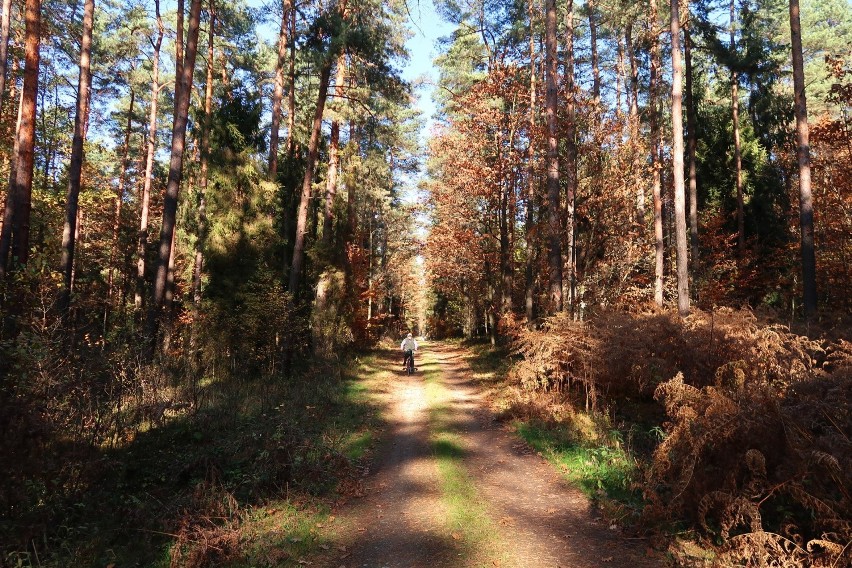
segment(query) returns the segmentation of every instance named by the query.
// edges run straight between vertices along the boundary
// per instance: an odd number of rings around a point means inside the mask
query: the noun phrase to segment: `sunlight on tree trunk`
[[[548,235],[549,278],[551,313],[561,312],[563,308],[562,285],[562,266],[563,260],[561,248],[560,195],[557,114],[557,76],[556,5],[555,0],[547,0],[546,5],[545,40],[546,74],[546,113],[548,146],[547,159]]]
[[[684,165],[683,159],[684,151],[682,116],[682,77],[680,43],[680,25],[678,0],[672,0],[671,5],[672,87],[672,122],[673,144],[672,152],[675,211],[676,260],[678,298],[678,310],[681,316],[685,316],[689,314],[690,309],[687,238],[685,206]]]
[[[817,314],[816,267],[814,247],[814,216],[811,183],[809,133],[803,59],[799,4],[798,0],[790,0],[789,5],[794,86],[794,106],[797,130],[797,159],[799,171],[801,251],[805,316],[810,318]]]
[[[60,311],[66,316],[70,307],[72,288],[71,276],[75,250],[76,221],[78,214],[78,203],[81,187],[84,156],[84,145],[88,121],[91,83],[91,57],[92,33],[95,5],[94,0],[86,0],[84,6],[81,47],[79,62],[79,73],[77,103],[71,152],[66,208],[66,213],[62,244],[61,270],[63,274],[63,284],[60,295]]]

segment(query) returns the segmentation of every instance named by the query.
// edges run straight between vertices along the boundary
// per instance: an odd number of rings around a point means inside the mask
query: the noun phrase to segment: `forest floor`
[[[323,528],[326,543],[318,555],[302,562],[329,567],[527,567],[657,567],[666,562],[649,550],[645,540],[628,538],[618,526],[610,524],[579,489],[568,484],[555,467],[524,443],[508,425],[497,421],[489,403],[487,392],[478,384],[468,363],[469,352],[460,345],[429,342],[418,354],[418,372],[411,376],[403,374],[401,358],[387,351],[376,362],[387,368],[367,383],[367,389],[382,411],[386,428],[380,437],[369,469],[363,472],[363,487],[352,497],[339,501]]]

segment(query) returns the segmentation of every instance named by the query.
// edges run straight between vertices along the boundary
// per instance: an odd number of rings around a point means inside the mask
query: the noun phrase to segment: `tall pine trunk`
[[[546,0],[545,38],[546,76],[546,93],[545,104],[548,146],[547,152],[548,245],[550,308],[552,314],[563,310],[562,281],[562,266],[563,258],[561,248],[560,195],[557,114],[557,46],[556,33],[557,29],[555,0]]]
[[[573,0],[568,0],[566,4],[565,29],[565,61],[566,121],[566,173],[565,226],[567,254],[568,284],[567,288],[568,296],[568,303],[573,316],[575,308],[577,289],[576,266],[575,219],[575,204],[578,185],[578,153],[576,135],[576,95],[575,78]]]
[[[206,197],[209,179],[210,131],[212,123],[212,118],[214,44],[216,15],[214,1],[210,0],[209,7],[208,41],[207,52],[205,93],[204,104],[204,115],[201,136],[200,161],[200,168],[197,197],[198,233],[195,245],[192,285],[192,296],[194,315],[193,319],[197,321],[202,295],[202,276],[204,265],[204,249],[206,244],[208,229],[206,210]],[[271,170],[270,179],[275,179]]]
[[[157,125],[159,92],[161,87],[159,81],[159,70],[160,52],[164,35],[164,27],[161,16],[159,0],[154,0],[157,25],[158,29],[157,38],[153,43],[151,104],[149,114],[149,124],[146,148],[145,171],[141,199],[140,226],[137,243],[137,268],[134,304],[137,311],[142,309],[145,295],[145,270],[148,239],[149,206],[153,175],[153,168],[157,142]]]
[[[693,87],[692,42],[689,24],[684,29],[685,82],[687,129],[687,151],[689,186],[689,219],[691,260],[693,277],[697,276],[699,271],[699,261],[697,199],[697,166],[696,157],[697,145],[696,134],[697,122]]]
[[[124,198],[126,177],[130,148],[130,139],[132,132],[136,91],[131,88],[124,142],[122,144],[122,155],[119,172],[117,192],[114,209],[111,247],[108,274],[108,285],[107,302],[104,313],[104,333],[107,326],[112,303],[114,287],[116,257],[118,253],[121,222],[121,215]]]
[[[40,0],[27,0],[25,7],[25,62],[19,123],[16,135],[14,163],[14,176],[10,184],[10,197],[7,201],[7,208],[10,219],[8,231],[5,222],[0,242],[0,280],[3,280],[15,264],[25,265],[28,261],[31,200],[34,169],[34,155],[36,116],[40,57],[41,5]],[[11,267],[7,262],[10,249],[11,249]]]
[[[69,309],[72,290],[72,270],[74,259],[78,211],[78,203],[81,187],[84,146],[88,121],[91,85],[91,56],[92,34],[95,4],[93,0],[85,0],[81,44],[76,112],[71,150],[65,220],[62,243],[61,270],[63,274],[63,285],[61,290],[59,307],[62,314],[66,316]]]
[[[672,150],[673,168],[673,181],[675,212],[676,255],[678,310],[681,317],[689,314],[690,308],[686,217],[685,210],[684,157],[684,146],[682,116],[682,78],[680,36],[679,0],[671,0],[671,7],[672,96],[672,124],[673,146]]]
[[[652,192],[654,216],[655,269],[654,292],[654,301],[659,306],[663,306],[664,271],[665,251],[662,210],[661,151],[662,146],[660,120],[659,86],[661,67],[661,54],[658,25],[659,25],[657,0],[650,0],[649,24],[651,28],[651,60],[649,93],[651,149]]]
[[[530,69],[529,114],[528,155],[525,231],[527,254],[525,269],[525,316],[527,324],[531,326],[535,316],[535,264],[536,256],[534,252],[536,248],[532,245],[535,223],[534,215],[536,178],[535,173],[535,135],[537,111],[537,94],[536,90],[537,76],[535,41],[535,12],[534,5],[537,0],[528,0],[528,14],[530,35],[529,40]]]
[[[739,116],[738,71],[731,70],[731,106],[732,126],[734,142],[735,182],[735,187],[737,202],[737,235],[738,255],[741,260],[745,254],[744,209],[743,191],[741,147]],[[730,0],[729,8],[730,12],[730,46],[734,61],[736,60],[737,42],[736,44],[735,25],[736,11],[735,0]]]
[[[201,0],[192,0],[190,8],[189,26],[184,60],[181,66],[181,72],[175,92],[175,108],[172,132],[171,155],[167,185],[164,198],[162,226],[160,236],[158,265],[154,285],[153,301],[149,311],[146,332],[148,343],[148,354],[151,355],[156,341],[156,333],[165,299],[174,231],[176,227],[176,216],[182,173],[189,108],[198,43],[201,4]]]
[[[625,28],[625,42],[630,70],[630,101],[628,118],[629,124],[630,139],[634,144],[639,145],[639,122],[638,99],[639,90],[638,67],[632,30],[632,24],[628,23]],[[636,208],[637,224],[641,226],[644,222],[645,216],[645,190],[639,178],[638,152],[634,152],[632,163],[633,172],[636,177]]]
[[[803,64],[802,43],[799,4],[798,0],[790,0],[789,6],[794,87],[794,107],[797,129],[797,158],[799,170],[800,198],[800,223],[804,302],[805,315],[809,318],[815,315],[817,310],[816,268],[814,244],[814,219],[810,169],[809,132]]]
[[[588,12],[592,69],[593,79],[593,85],[592,92],[595,106],[598,108],[601,102],[601,84],[597,40],[597,31],[596,8],[593,0],[587,0],[587,6]]]
[[[3,0],[2,9],[2,17],[0,17],[0,118],[2,118],[2,112],[6,86],[7,72],[8,50],[11,18],[12,0]]]
[[[285,6],[289,12],[290,16],[289,27],[290,32],[289,37],[290,51],[288,74],[289,83],[288,86],[288,112],[287,147],[288,157],[292,159],[295,151],[295,140],[294,136],[295,122],[295,67],[296,51],[295,47],[296,27],[296,11],[293,0],[285,0]]]
[[[331,124],[329,148],[329,160],[326,184],[322,239],[326,247],[331,246],[334,208],[334,202],[338,187],[340,155],[340,117],[335,116]],[[346,76],[346,58],[345,53],[341,53],[337,58],[334,97],[339,100],[344,94],[343,84]]]
[[[331,58],[327,58],[321,69],[318,95],[309,143],[307,159],[298,210],[296,228],[296,232],[289,278],[289,288],[292,298],[297,298],[301,281],[301,276],[304,260],[305,239],[307,231],[308,210],[310,205],[313,179],[318,155],[323,113],[326,101],[332,63]]]
[[[270,181],[277,181],[279,143],[279,135],[282,111],[282,104],[284,88],[284,67],[286,62],[288,21],[289,15],[286,2],[282,2],[282,12],[278,42],[278,48],[272,102],[271,120],[270,143],[268,165],[268,173]]]
[[[3,213],[2,225],[0,225],[0,280],[4,278],[9,252],[11,247],[12,225],[12,220],[15,209],[15,190],[16,166],[19,144],[17,133],[21,128],[24,92],[21,90],[18,102],[17,116],[12,153],[10,159],[10,168],[9,179],[5,199]],[[14,65],[15,69],[17,72],[17,65]],[[14,88],[15,83],[11,82]]]

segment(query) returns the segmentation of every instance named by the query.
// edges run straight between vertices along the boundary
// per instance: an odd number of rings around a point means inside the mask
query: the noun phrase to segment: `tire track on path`
[[[331,551],[319,564],[336,568],[404,568],[490,566],[529,568],[653,568],[666,564],[660,559],[646,556],[643,545],[625,539],[619,530],[612,530],[594,512],[587,497],[560,477],[553,467],[528,449],[511,430],[496,423],[481,390],[475,386],[463,347],[429,342],[420,356],[418,373],[410,377],[401,373],[397,360],[388,354],[380,360],[387,370],[370,387],[386,409],[387,428],[377,449],[373,473],[365,479],[366,495],[341,508]],[[436,457],[436,444],[441,432],[450,434],[459,447],[457,466],[465,470],[475,494],[465,497],[487,516],[482,525],[492,532],[489,537],[468,542],[452,529],[447,516],[452,514]],[[424,373],[437,376],[424,383]],[[440,400],[435,400],[434,389],[440,389]]]

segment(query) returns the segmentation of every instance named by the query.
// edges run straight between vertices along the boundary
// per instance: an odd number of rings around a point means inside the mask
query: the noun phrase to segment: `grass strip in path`
[[[440,475],[441,488],[446,506],[448,527],[454,540],[459,541],[463,550],[467,566],[503,566],[496,529],[479,494],[475,483],[464,465],[465,450],[463,436],[452,427],[451,392],[440,382],[441,370],[435,356],[430,354],[424,357],[432,365],[424,365],[424,379],[429,410],[430,435],[432,448]]]

